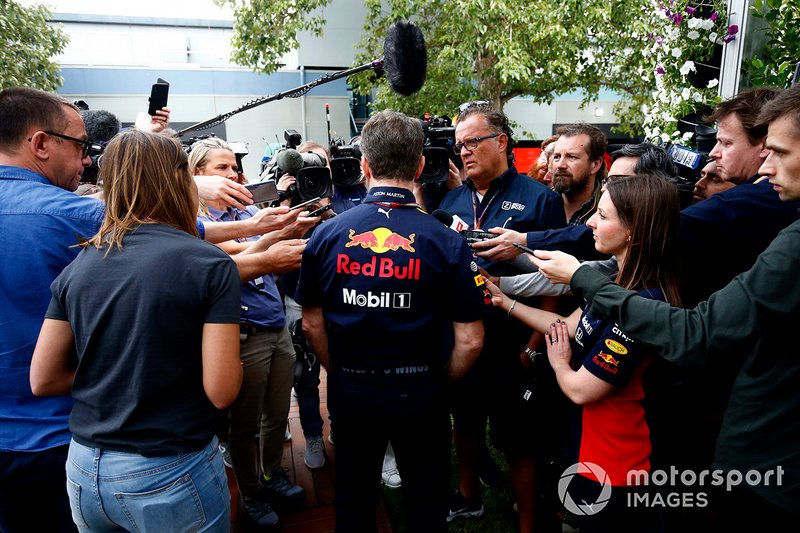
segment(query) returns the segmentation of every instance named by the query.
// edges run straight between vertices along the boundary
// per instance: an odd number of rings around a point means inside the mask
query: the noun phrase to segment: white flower
[[[694,40],[698,39],[700,35],[698,31],[694,30],[692,30],[687,33],[687,38],[693,40]]]
[[[703,102],[704,100],[704,98],[702,94],[696,91],[692,93],[692,99],[696,102]]]
[[[715,32],[711,32],[708,37],[709,41],[714,42],[716,42],[718,38],[718,34]]]
[[[674,48],[672,51],[672,55],[674,58],[678,58],[681,56],[682,52],[683,51],[679,48]]]
[[[687,25],[689,29],[694,29],[700,27],[701,23],[701,20],[693,17],[688,20]]]
[[[686,131],[681,137],[682,144],[683,143],[685,143],[689,141],[693,137],[694,133],[690,131]]]
[[[688,100],[690,98],[690,94],[691,92],[689,88],[687,87],[682,89],[681,95],[684,100]]]
[[[660,136],[661,140],[666,143],[668,143],[670,140],[669,134],[665,133],[662,133]]]
[[[540,75],[544,73],[544,69],[540,67],[541,68],[536,68],[534,72],[535,72],[536,75]]]
[[[693,61],[686,61],[681,67],[679,70],[681,74],[681,75],[686,76],[691,71],[696,71],[696,69],[695,65]]]
[[[712,29],[714,26],[714,21],[713,21],[709,19],[705,19],[701,21],[699,26],[703,29],[707,31]]]
[[[642,104],[641,109],[642,113],[646,115],[649,113],[649,106],[646,104]]]
[[[707,87],[709,88],[713,88],[717,86],[719,82],[717,78],[711,79],[708,83]]]

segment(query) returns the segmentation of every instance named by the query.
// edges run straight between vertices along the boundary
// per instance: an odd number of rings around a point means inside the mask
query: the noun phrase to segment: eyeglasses
[[[497,137],[503,133],[496,133],[493,134],[467,139],[461,142],[454,144],[453,149],[456,155],[460,155],[461,151],[465,147],[470,151],[474,151],[478,146],[481,141],[488,139]]]
[[[80,139],[49,131],[43,130],[46,134],[77,143],[82,145],[82,158],[86,158],[92,153],[98,153],[102,152],[103,148],[101,145],[95,143],[89,139]],[[31,143],[32,137],[26,140]]]

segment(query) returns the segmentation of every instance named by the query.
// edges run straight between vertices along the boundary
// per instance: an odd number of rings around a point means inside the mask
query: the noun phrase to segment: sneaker
[[[324,444],[321,436],[313,437],[308,438],[305,447],[304,464],[310,469],[317,469],[322,468],[325,464],[325,459]]]
[[[233,468],[232,459],[227,443],[219,442],[218,448],[221,454],[224,465],[228,468]]]
[[[287,442],[291,440],[292,438],[291,432],[290,431],[288,425],[286,426],[284,437],[284,442]]]
[[[274,468],[269,478],[265,474],[262,479],[262,487],[273,503],[280,503],[279,507],[283,506],[289,508],[302,507],[305,501],[305,496],[304,489],[300,486],[293,483],[289,480],[287,469],[279,466]]]
[[[450,496],[449,513],[446,520],[449,522],[458,517],[479,517],[483,515],[484,511],[484,507],[481,500],[478,500],[470,502],[461,494],[460,490],[455,490],[457,491]]]
[[[262,499],[252,498],[243,498],[243,508],[248,518],[257,526],[265,528],[277,528],[280,522],[278,515],[272,508],[269,503]]]
[[[396,467],[388,470],[384,470],[382,473],[382,480],[383,484],[390,488],[395,489],[401,487],[401,478],[399,472]]]

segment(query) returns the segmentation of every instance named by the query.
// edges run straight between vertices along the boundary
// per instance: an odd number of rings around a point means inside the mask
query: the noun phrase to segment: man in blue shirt
[[[103,204],[97,200],[74,195],[84,168],[90,164],[87,135],[77,108],[60,97],[33,89],[10,88],[0,92],[0,247],[3,251],[0,272],[0,308],[4,309],[0,327],[0,439],[0,530],[5,532],[28,531],[74,531],[66,490],[65,465],[69,441],[68,418],[73,402],[70,397],[34,397],[29,382],[30,361],[50,297],[49,285],[80,250],[73,245],[97,233],[103,218]]]
[[[492,310],[485,319],[486,340],[484,350],[472,370],[455,388],[452,401],[455,442],[459,461],[460,489],[452,496],[449,519],[480,516],[484,511],[479,492],[478,479],[479,458],[485,445],[486,416],[491,416],[492,441],[508,458],[512,480],[516,489],[521,532],[533,529],[535,492],[534,485],[534,444],[542,427],[522,421],[536,417],[529,411],[537,403],[524,397],[526,381],[531,374],[529,357],[521,352],[531,337],[530,329],[501,312]],[[533,179],[519,174],[513,165],[512,132],[505,115],[485,104],[473,104],[462,110],[456,127],[454,147],[462,158],[467,176],[465,184],[449,192],[440,204],[440,209],[457,216],[473,229],[505,228],[525,232],[563,227],[567,221],[560,196]],[[495,277],[521,273],[514,265],[476,258],[477,264]]]

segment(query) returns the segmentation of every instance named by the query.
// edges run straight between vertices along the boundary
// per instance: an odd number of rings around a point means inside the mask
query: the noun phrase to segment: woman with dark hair
[[[546,334],[548,339],[548,357],[560,389],[574,404],[581,406],[569,444],[573,462],[577,463],[576,476],[569,484],[567,509],[580,515],[581,531],[649,531],[652,518],[641,508],[628,508],[628,494],[639,491],[629,472],[650,472],[650,432],[645,416],[642,376],[649,362],[650,350],[631,339],[615,323],[598,320],[581,308],[566,317],[519,304],[490,284],[494,303],[532,328]],[[650,175],[617,177],[606,184],[596,212],[587,222],[593,233],[598,252],[614,255],[619,267],[615,282],[626,288],[636,290],[643,296],[679,305],[677,235],[679,220],[679,199],[675,186],[664,178]]]
[[[72,395],[76,401],[70,416],[71,440],[66,468],[68,490],[73,518],[80,531],[146,531],[160,529],[222,532],[230,530],[230,494],[214,431],[215,409],[224,408],[236,398],[243,375],[238,353],[240,284],[236,265],[223,251],[197,238],[195,219],[199,198],[181,145],[175,138],[130,129],[113,138],[105,152],[100,172],[105,182],[107,204],[104,221],[98,233],[82,245],[83,250],[51,285],[52,297],[31,362],[30,384],[35,395]]]

